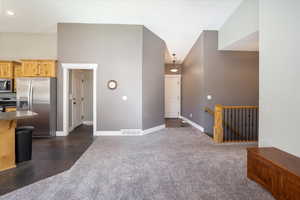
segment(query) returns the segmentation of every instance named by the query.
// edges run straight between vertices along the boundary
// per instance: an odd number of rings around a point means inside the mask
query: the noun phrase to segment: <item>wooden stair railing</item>
[[[228,124],[225,120],[224,123],[225,128],[229,129],[232,133],[239,137],[241,137],[241,134],[232,127],[231,128],[230,124]],[[205,112],[206,112],[213,116],[214,118],[215,116],[215,112],[209,108],[207,107],[205,107]]]
[[[213,136],[215,143],[230,142],[243,142],[258,141],[258,106],[228,106],[216,105],[214,111],[207,107],[205,108],[205,112],[209,113],[209,114],[213,115],[214,119],[214,126],[213,130],[214,130]]]

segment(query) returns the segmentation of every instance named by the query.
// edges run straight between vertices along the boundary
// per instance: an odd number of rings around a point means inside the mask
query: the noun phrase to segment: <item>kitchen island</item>
[[[0,113],[0,172],[9,169],[16,167],[15,156],[15,132],[16,124],[18,119],[28,119],[36,117],[39,114],[29,111],[18,111],[14,112],[4,112]]]

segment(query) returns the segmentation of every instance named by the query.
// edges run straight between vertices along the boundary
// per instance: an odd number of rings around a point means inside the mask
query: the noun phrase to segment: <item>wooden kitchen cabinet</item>
[[[22,60],[22,76],[25,77],[56,77],[57,66],[57,62],[54,60]]]
[[[3,79],[13,79],[14,75],[14,64],[17,62],[7,61],[0,61],[0,78]]]

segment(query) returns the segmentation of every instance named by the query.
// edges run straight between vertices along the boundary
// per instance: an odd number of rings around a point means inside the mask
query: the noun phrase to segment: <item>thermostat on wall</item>
[[[117,87],[117,81],[113,80],[109,80],[111,81],[108,81],[107,87],[112,90],[116,89]]]

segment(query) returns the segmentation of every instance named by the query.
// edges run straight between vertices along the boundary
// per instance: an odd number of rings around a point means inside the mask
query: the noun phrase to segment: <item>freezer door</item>
[[[44,137],[48,137],[51,136],[50,131],[50,111],[51,113],[50,106],[50,79],[48,78],[34,78],[32,82],[32,87],[31,91],[32,99],[31,104],[32,111],[38,113],[38,117],[32,120],[33,123],[35,127],[34,136]]]

